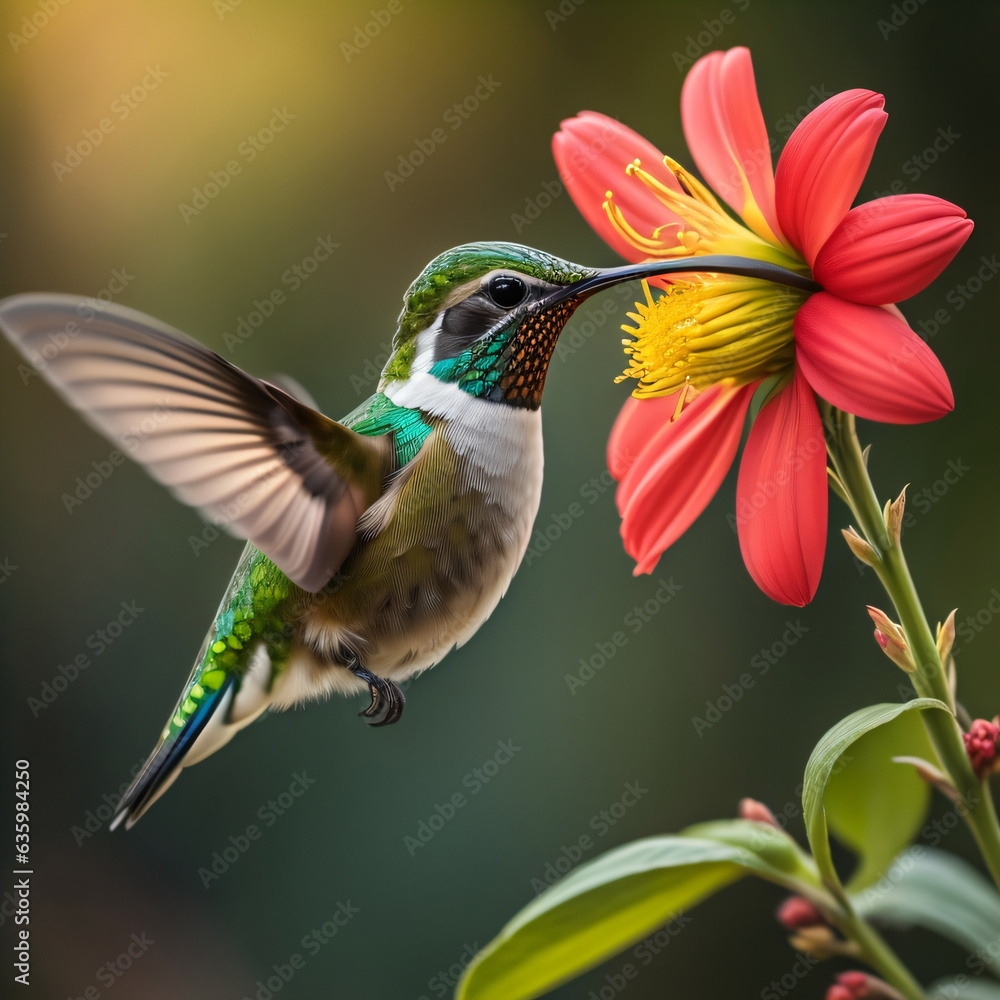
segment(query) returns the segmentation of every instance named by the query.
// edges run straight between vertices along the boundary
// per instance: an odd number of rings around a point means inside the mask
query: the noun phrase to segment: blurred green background
[[[769,603],[746,576],[730,524],[734,478],[650,577],[632,578],[603,469],[604,440],[627,389],[613,384],[626,297],[611,293],[577,313],[551,369],[545,403],[547,476],[537,526],[559,537],[522,568],[498,610],[471,643],[412,685],[402,725],[371,732],[342,699],[269,718],[190,771],[130,834],[85,829],[148,751],[186,675],[242,545],[226,537],[193,554],[203,524],[134,466],[119,467],[70,513],[61,499],[111,451],[41,381],[19,377],[15,352],[0,344],[0,537],[5,759],[29,758],[32,767],[34,996],[247,998],[296,951],[307,959],[281,997],[441,997],[461,965],[534,895],[532,885],[585,833],[595,842],[587,857],[632,838],[730,814],[745,794],[794,813],[801,770],[815,739],[846,712],[874,700],[896,700],[901,676],[874,646],[864,604],[885,601],[871,573],[860,574],[838,537],[848,514],[833,500],[829,559],[816,601],[801,612]],[[938,282],[903,308],[929,334],[955,385],[956,413],[931,426],[861,428],[883,496],[911,482],[909,554],[932,616],[983,614],[959,639],[962,697],[976,716],[996,712],[997,594],[997,282],[959,291],[997,251],[997,7],[989,3],[639,3],[557,0],[463,4],[394,0],[395,14],[365,28],[386,0],[343,3],[180,0],[145,2],[14,0],[0,15],[0,294],[34,290],[100,293],[169,321],[261,377],[285,371],[306,384],[328,414],[345,414],[374,388],[406,285],[438,251],[472,239],[517,239],[592,265],[616,263],[563,194],[553,198],[549,138],[561,119],[588,107],[619,117],[688,163],[679,123],[680,67],[711,47],[751,46],[766,123],[779,145],[817,97],[860,86],[885,92],[890,119],[860,196],[924,190],[960,203],[978,223],[970,242]],[[824,965],[796,981],[770,886],[743,883],[694,911],[692,921],[626,985],[629,997],[754,996],[791,974],[795,997],[821,997],[835,969]],[[925,981],[964,968],[959,950],[916,936],[894,939]],[[691,721],[749,669],[758,680],[720,721],[699,735]],[[271,318],[231,351],[224,336],[275,288],[290,292]],[[265,832],[207,888],[199,874],[254,822]],[[565,680],[622,629],[629,641],[575,694]],[[296,291],[281,280],[323,237],[340,246]],[[457,791],[468,802],[419,850],[405,842]],[[384,176],[442,125],[447,138],[400,184]],[[565,998],[597,994],[631,957],[623,956],[556,993]],[[316,782],[268,827],[258,815],[304,771]],[[43,710],[29,704],[81,652],[92,662]],[[195,216],[180,209],[234,158],[242,168]],[[133,600],[143,611],[104,651],[92,637]],[[519,748],[484,786],[469,778],[501,740]],[[301,940],[338,913],[359,910],[333,938],[307,950]],[[630,782],[649,790],[611,826],[600,820]],[[258,149],[243,145],[278,109],[284,128]],[[105,120],[112,126],[79,163],[67,153]],[[120,979],[109,967],[132,941],[140,955]],[[483,77],[491,83],[474,112],[454,117]],[[649,600],[652,609],[636,631],[625,616]],[[764,676],[752,665],[765,649],[775,660]],[[945,846],[969,854],[963,831]],[[665,604],[660,580],[681,588]]]

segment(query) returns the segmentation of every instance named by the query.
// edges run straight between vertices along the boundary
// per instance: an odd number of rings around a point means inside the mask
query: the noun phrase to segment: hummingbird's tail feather
[[[220,681],[217,689],[206,692],[192,711],[190,702],[198,687],[205,691],[207,670],[196,668],[175,711],[156,746],[140,772],[124,795],[110,826],[114,830],[124,821],[127,830],[168,790],[183,768],[200,762],[228,743],[235,734],[262,715],[271,704],[271,659],[262,643],[254,649],[247,670],[242,676],[228,671]]]
[[[235,677],[230,675],[219,688],[201,703],[182,728],[174,730],[169,726],[122,799],[118,810],[109,827],[114,831],[124,820],[126,829],[130,828],[160,796],[164,794],[179,774],[188,753],[193,750],[214,714],[231,700]]]
[[[287,594],[288,580],[258,550],[248,544],[176,705],[152,753],[122,799],[110,829],[123,824],[129,829],[171,785],[182,768],[195,764],[225,745],[236,733],[264,713],[272,703],[275,674],[287,661],[288,639],[283,621],[275,613]]]

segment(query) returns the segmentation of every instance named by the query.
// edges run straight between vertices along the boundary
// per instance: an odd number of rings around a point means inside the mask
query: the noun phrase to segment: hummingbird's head
[[[475,396],[520,407],[538,408],[548,366],[560,332],[588,291],[575,295],[573,289],[602,273],[528,247],[510,243],[479,242],[452,248],[430,262],[408,289],[394,342],[394,351],[383,373],[383,384],[408,379],[420,372],[456,385]]]
[[[588,268],[519,244],[495,242],[469,243],[446,251],[428,264],[407,291],[392,354],[382,374],[381,389],[418,377],[453,384],[473,396],[522,408],[539,407],[547,369],[559,335],[576,308],[589,295],[622,282],[691,270],[696,261],[696,271],[738,274],[764,279],[811,291],[820,290],[814,281],[767,261],[722,255],[656,260],[613,268]]]

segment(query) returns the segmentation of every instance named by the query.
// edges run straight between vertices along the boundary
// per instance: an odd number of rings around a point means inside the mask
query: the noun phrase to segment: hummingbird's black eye
[[[526,298],[528,291],[526,283],[516,276],[500,275],[491,279],[488,286],[488,292],[491,299],[497,306],[506,309],[510,309],[520,304]]]

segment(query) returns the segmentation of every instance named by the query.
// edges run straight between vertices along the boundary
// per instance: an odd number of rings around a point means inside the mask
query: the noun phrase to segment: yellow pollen
[[[629,359],[625,372],[616,381],[633,378],[639,382],[633,394],[638,397],[666,395],[687,387],[679,408],[696,393],[725,380],[739,386],[791,368],[794,361],[793,318],[807,295],[803,292],[754,278],[707,275],[701,280],[673,281],[655,300],[647,282],[643,282],[645,301],[636,303],[636,311],[627,314],[635,325],[621,327],[632,339],[622,341]]]

